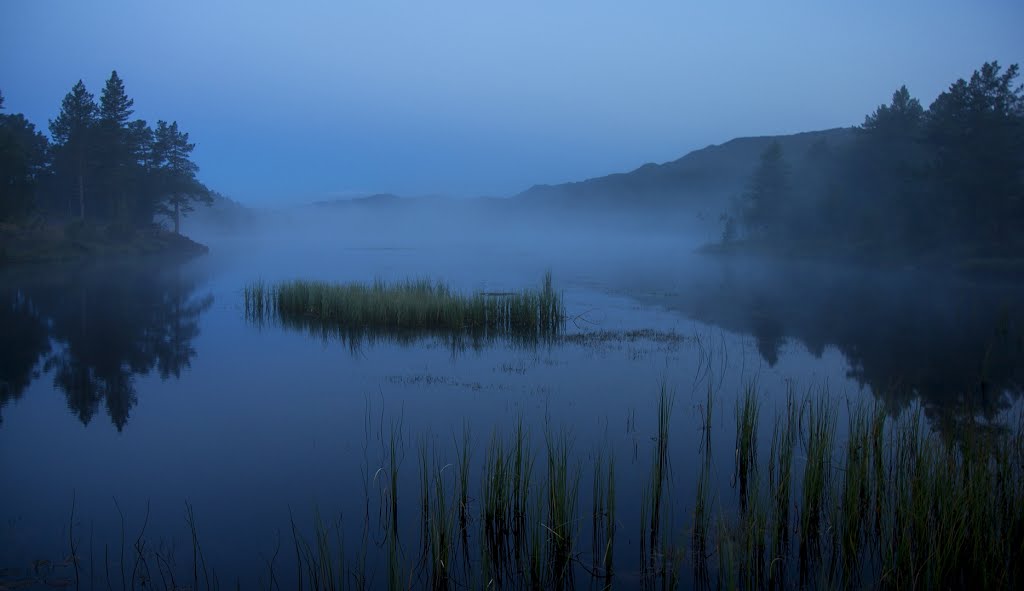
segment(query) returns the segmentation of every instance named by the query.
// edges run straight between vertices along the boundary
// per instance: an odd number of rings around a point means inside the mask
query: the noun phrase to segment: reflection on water
[[[434,347],[447,349],[453,357],[468,351],[480,352],[488,348],[500,345],[519,350],[534,350],[542,346],[549,347],[559,342],[559,337],[551,334],[499,332],[482,328],[442,328],[426,327],[418,328],[337,323],[324,321],[318,315],[303,313],[281,314],[250,313],[247,309],[246,322],[260,329],[271,328],[300,332],[326,343],[338,343],[347,349],[351,355],[358,357],[368,348],[393,344],[403,347]]]
[[[943,430],[977,418],[990,422],[1022,396],[1024,382],[1024,288],[971,282],[919,273],[884,273],[836,269],[807,264],[774,264],[713,261],[674,278],[660,269],[631,269],[609,285],[627,285],[622,289],[645,304],[655,304],[706,324],[753,337],[759,356],[769,368],[778,365],[789,343],[800,343],[818,360],[829,349],[839,350],[848,365],[847,376],[882,400],[891,414],[897,414],[918,399],[935,426]],[[154,372],[162,378],[178,377],[197,355],[193,343],[200,330],[200,317],[211,307],[213,295],[197,296],[197,280],[174,266],[125,265],[87,270],[50,269],[4,279],[0,292],[0,405],[19,397],[34,380],[46,375],[66,398],[69,409],[87,425],[103,405],[118,431],[124,427],[137,400],[134,377]],[[343,344],[358,356],[368,347],[396,345],[404,347],[445,347],[455,353],[494,346],[493,335],[389,328],[326,326],[305,314],[273,323]],[[584,327],[543,343],[554,350],[591,332]],[[533,348],[539,343],[504,337],[502,346]],[[652,326],[640,329],[657,332],[672,327]]]
[[[157,372],[162,379],[179,376],[197,354],[191,342],[199,335],[199,318],[213,303],[212,295],[196,297],[196,281],[185,277],[176,267],[126,265],[79,272],[51,272],[23,278],[16,284],[0,289],[2,323],[7,329],[0,338],[0,407],[19,396],[39,374],[52,375],[54,387],[65,395],[69,409],[86,425],[92,420],[102,403],[117,430],[123,429],[136,402],[135,376]]]
[[[389,283],[378,280],[372,283],[333,283],[297,280],[270,285],[258,280],[244,289],[245,318],[252,324],[260,326],[267,322],[316,335],[325,340],[336,338],[356,353],[364,342],[395,342],[407,346],[421,339],[432,339],[446,344],[454,353],[470,347],[477,350],[500,339],[525,348],[553,342],[564,330],[566,317],[562,294],[553,288],[552,275],[547,272],[540,289],[527,289],[520,292],[479,292],[469,295],[452,289],[444,282],[425,279]]]
[[[50,352],[51,346],[47,325],[32,301],[19,291],[3,288],[0,292],[0,326],[5,327],[0,333],[0,411],[10,399],[17,399],[38,375],[37,367],[39,359]]]
[[[1024,288],[999,284],[978,284],[955,278],[914,273],[884,273],[861,270],[840,270],[808,264],[768,265],[721,266],[676,292],[643,298],[691,317],[754,338],[759,355],[770,368],[776,365],[788,341],[800,343],[819,360],[830,346],[842,353],[849,365],[848,376],[873,392],[894,415],[918,399],[936,428],[943,429],[976,417],[990,422],[1022,396],[1024,381]]]
[[[566,294],[566,333],[523,348],[507,337],[453,340],[451,333],[324,327],[300,315],[296,322],[253,323],[245,316],[244,285],[265,273],[273,278],[312,277],[334,282],[366,281],[379,273],[392,280],[421,273],[451,281],[462,292],[531,286],[548,259],[527,258],[496,270],[458,251],[360,253],[341,269],[319,262],[303,269],[253,258],[228,260],[219,268],[211,264],[146,268],[128,265],[92,270],[34,269],[0,276],[0,404],[8,422],[0,429],[0,464],[20,485],[8,491],[0,514],[0,566],[32,564],[37,557],[62,557],[70,499],[78,499],[81,515],[97,518],[96,541],[118,540],[121,526],[111,496],[126,504],[139,525],[152,499],[154,537],[177,536],[182,500],[195,503],[211,555],[225,572],[248,572],[255,557],[274,553],[274,530],[291,531],[287,507],[295,507],[298,516],[323,508],[323,515],[364,515],[366,490],[357,481],[364,474],[371,496],[386,479],[373,476],[388,460],[386,434],[391,425],[400,424],[407,445],[400,478],[402,516],[419,514],[416,445],[430,437],[445,462],[465,421],[472,426],[474,476],[493,434],[507,435],[519,416],[532,431],[538,447],[546,425],[565,427],[576,437],[575,451],[588,471],[591,456],[605,442],[609,461],[614,457],[621,523],[639,523],[645,482],[650,481],[648,453],[661,440],[654,425],[659,378],[679,390],[672,421],[670,505],[678,528],[687,527],[696,503],[695,476],[702,472],[698,449],[717,450],[704,484],[715,494],[715,512],[735,509],[728,491],[736,449],[732,423],[745,384],[756,383],[762,426],[755,431],[762,458],[771,453],[771,427],[779,408],[788,408],[786,379],[801,389],[826,383],[837,399],[837,453],[842,453],[847,408],[874,394],[895,415],[919,395],[933,425],[943,430],[968,417],[992,418],[1021,396],[1023,290],[933,277],[739,261],[691,260],[676,271],[655,256],[646,268],[632,253],[592,261],[554,262],[557,287]],[[632,556],[641,541],[624,528],[616,543],[615,555]],[[101,419],[91,429],[67,428],[106,411],[118,433]],[[362,541],[362,522],[350,521],[344,534]],[[798,450],[795,467],[801,475],[808,454]],[[628,588],[632,572],[617,575]]]

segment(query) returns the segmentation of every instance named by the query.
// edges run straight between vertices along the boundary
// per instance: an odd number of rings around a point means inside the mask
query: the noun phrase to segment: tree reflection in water
[[[751,335],[761,358],[770,368],[776,365],[786,342],[799,343],[818,359],[830,348],[840,352],[848,364],[848,376],[871,391],[893,416],[918,400],[935,428],[949,433],[964,423],[991,423],[1024,394],[1024,286],[986,281],[977,282],[954,276],[921,272],[887,272],[812,264],[773,264],[762,259],[745,263],[737,260],[710,266],[688,277],[686,288],[649,300],[690,317],[740,334]],[[633,292],[657,292],[656,278],[628,277]]]
[[[212,295],[196,296],[196,281],[186,275],[176,263],[163,266],[152,263],[148,265],[125,264],[109,268],[74,271],[50,269],[44,277],[37,269],[34,276],[19,277],[14,281],[4,281],[18,286],[0,289],[0,321],[6,328],[0,338],[0,409],[9,400],[19,398],[39,372],[52,373],[54,386],[65,394],[69,409],[85,424],[89,423],[103,404],[117,430],[123,430],[137,401],[135,376],[157,372],[163,379],[178,378],[197,354],[192,342],[199,334],[199,318],[213,303]]]

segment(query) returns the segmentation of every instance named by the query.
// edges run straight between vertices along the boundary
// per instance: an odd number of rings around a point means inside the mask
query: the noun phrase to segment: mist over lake
[[[0,51],[0,466],[0,589],[265,589],[1018,588],[1024,577],[1024,89],[1013,6],[893,8],[883,57],[867,46],[876,21],[837,7],[713,8],[582,6],[383,8],[247,6],[237,11],[186,3],[177,8],[69,7],[47,18],[36,6],[7,6]],[[830,63],[813,89],[799,80],[816,52]],[[197,40],[174,56],[160,48],[184,29]],[[57,41],[43,48],[27,32],[48,25]],[[750,86],[720,78],[745,63]]]

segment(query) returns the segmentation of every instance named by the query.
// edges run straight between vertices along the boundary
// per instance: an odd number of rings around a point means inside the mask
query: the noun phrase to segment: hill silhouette
[[[835,128],[827,130],[806,132],[789,135],[736,138],[719,145],[712,145],[691,152],[676,160],[661,164],[649,163],[629,172],[613,174],[581,181],[554,185],[536,185],[518,194],[516,198],[534,204],[545,204],[553,206],[646,209],[676,208],[690,210],[720,212],[726,207],[729,199],[745,190],[750,175],[757,165],[760,154],[774,141],[778,141],[791,164],[798,170],[804,164],[806,154],[816,147],[832,149],[845,145],[854,137],[854,128]]]

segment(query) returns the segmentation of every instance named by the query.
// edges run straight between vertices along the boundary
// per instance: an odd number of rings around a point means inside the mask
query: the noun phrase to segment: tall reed
[[[444,467],[438,468],[439,463],[435,462],[432,472],[433,493],[430,500],[431,504],[430,519],[428,528],[430,543],[431,588],[436,589],[448,589],[451,585],[452,566],[454,555],[454,537],[456,513],[449,499],[449,492],[452,487],[445,486]]]
[[[836,409],[826,390],[822,389],[816,396],[809,395],[804,402],[800,421],[806,423],[804,446],[806,461],[803,477],[802,500],[800,518],[800,550],[802,575],[811,574],[805,570],[816,560],[819,549],[822,518],[828,508],[832,470],[832,459],[836,420]]]
[[[709,378],[706,390],[701,429],[703,437],[699,446],[700,458],[700,465],[696,483],[695,502],[691,540],[691,555],[694,565],[694,582],[696,587],[703,587],[709,584],[709,535],[712,515],[710,501],[712,454],[712,425],[714,402],[714,389]]]
[[[776,412],[766,471],[754,468],[761,461],[743,432],[756,433],[761,413],[749,387],[737,404],[736,463],[749,462],[745,506],[727,501],[716,488],[710,436],[712,400],[707,401],[699,449],[690,551],[695,587],[784,589],[797,586],[833,588],[1021,588],[1024,581],[1024,417],[995,429],[969,424],[943,436],[929,430],[919,409],[892,420],[880,406],[859,403],[849,406],[847,439],[836,442],[837,405],[824,388],[798,402],[789,386],[784,406]],[[374,500],[367,466],[363,484],[366,501],[363,536],[351,563],[347,562],[342,524],[325,522],[317,511],[311,527],[301,528],[291,519],[295,578],[279,577],[271,558],[267,588],[332,589],[389,587],[566,589],[576,587],[575,574],[588,572],[594,586],[642,584],[677,587],[685,553],[671,517],[671,495],[657,492],[656,482],[667,479],[672,392],[663,384],[656,403],[658,429],[652,463],[628,467],[632,515],[639,515],[641,553],[615,551],[618,528],[615,450],[605,446],[596,453],[591,485],[580,491],[581,465],[570,430],[545,428],[542,470],[534,483],[529,434],[521,418],[507,435],[495,430],[480,462],[470,465],[471,438],[467,424],[454,446],[456,462],[449,465],[429,434],[419,439],[420,498],[423,545],[420,555],[403,551],[399,533],[416,528],[410,519],[399,522],[397,499],[404,445],[399,421],[387,432],[381,419],[379,465],[372,479],[380,488]],[[166,588],[175,588],[174,558],[146,542],[144,523],[132,558],[121,559],[123,587],[157,584],[152,577],[160,577]],[[192,586],[217,589],[217,571],[208,570],[190,504],[185,518],[193,536]],[[479,503],[479,519],[470,532],[457,530],[473,494]],[[578,541],[591,535],[591,561],[585,561]],[[377,535],[368,534],[373,509],[379,514]],[[794,529],[800,545],[798,558],[788,539]],[[581,518],[579,506],[590,501],[590,518]],[[107,559],[107,586],[116,588]],[[4,571],[0,571],[0,586],[12,586]],[[802,474],[794,467],[795,459],[805,459]],[[457,548],[459,534],[463,537],[462,565]],[[480,472],[479,480],[469,477],[471,466]],[[74,561],[83,549],[73,545]]]
[[[676,393],[668,387],[667,382],[663,379],[660,385],[657,407],[657,431],[650,478],[650,524],[649,528],[650,546],[652,551],[656,548],[659,530],[662,523],[663,499],[670,469],[669,456],[669,437],[672,411],[674,406]]]
[[[786,562],[789,552],[790,513],[793,472],[793,460],[798,426],[797,407],[795,400],[792,384],[787,384],[786,404],[782,412],[776,415],[770,447],[768,470],[768,487],[772,541],[770,545],[772,558],[768,574],[770,586],[781,588],[785,587]]]
[[[603,573],[606,585],[610,585],[613,574],[615,527],[615,465],[614,454],[610,449],[604,448],[598,449],[594,463],[591,499],[592,503],[592,572],[596,574]]]
[[[757,399],[756,383],[752,381],[746,384],[741,400],[737,401],[735,413],[736,425],[736,444],[735,448],[736,468],[733,480],[738,481],[741,510],[746,507],[748,481],[751,472],[757,470],[757,434],[756,430],[759,416],[759,405]]]
[[[851,578],[858,576],[857,565],[862,562],[863,540],[871,508],[871,469],[872,461],[871,426],[867,407],[862,402],[849,411],[849,422],[845,461],[842,471],[843,477],[840,502],[839,526],[833,530],[840,536],[841,552],[844,561],[843,570]],[[846,581],[852,585],[855,581]]]
[[[468,518],[470,465],[472,440],[469,422],[465,421],[462,428],[461,443],[455,442],[458,456],[458,508],[460,529],[464,537],[467,533],[467,524]]]
[[[547,445],[547,481],[548,499],[545,528],[550,535],[547,542],[548,552],[547,564],[553,586],[557,588],[572,588],[573,573],[572,566],[573,549],[576,535],[578,497],[580,472],[579,465],[572,459],[573,438],[568,432],[562,431],[556,434],[549,431],[545,434]]]
[[[564,329],[566,314],[562,295],[554,289],[550,271],[544,275],[540,288],[500,294],[478,292],[468,295],[456,292],[446,284],[425,279],[385,282],[336,284],[320,281],[292,280],[269,285],[258,279],[244,289],[245,315],[252,322],[260,324],[275,319],[287,327],[306,330],[326,338],[334,336],[350,343],[378,336],[411,337],[425,332],[479,338],[509,337],[520,340],[552,339]]]

